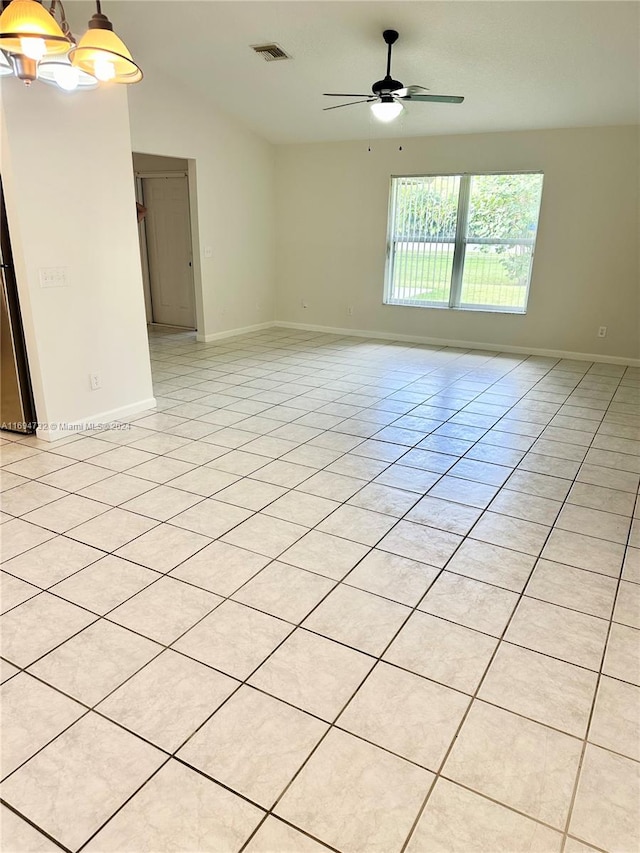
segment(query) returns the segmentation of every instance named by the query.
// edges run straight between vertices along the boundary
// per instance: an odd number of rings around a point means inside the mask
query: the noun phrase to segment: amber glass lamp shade
[[[12,54],[21,54],[37,61],[46,55],[66,53],[71,45],[52,15],[36,0],[12,0],[0,16],[0,49]]]
[[[113,82],[129,84],[139,82],[143,76],[142,71],[135,62],[125,44],[113,31],[112,25],[104,15],[96,12],[89,23],[89,28],[69,54],[72,65],[92,75],[102,82]]]

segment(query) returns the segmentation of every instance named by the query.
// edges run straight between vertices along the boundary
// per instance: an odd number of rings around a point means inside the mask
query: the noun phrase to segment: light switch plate
[[[61,287],[65,287],[69,285],[68,274],[68,269],[65,267],[51,267],[49,268],[40,268],[39,272],[40,284],[41,288]]]

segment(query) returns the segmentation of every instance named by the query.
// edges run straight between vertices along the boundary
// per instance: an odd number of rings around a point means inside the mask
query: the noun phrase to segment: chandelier
[[[15,76],[29,86],[35,79],[56,86],[65,91],[94,88],[101,83],[137,83],[144,76],[123,41],[117,36],[109,19],[102,12],[100,0],[96,0],[96,11],[89,22],[87,31],[78,42],[74,37],[66,20],[64,8],[60,0],[51,0],[48,9],[38,0],[1,0],[3,10],[0,16],[0,76]]]

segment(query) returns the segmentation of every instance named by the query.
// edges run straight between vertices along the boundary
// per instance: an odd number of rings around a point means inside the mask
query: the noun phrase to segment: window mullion
[[[398,189],[398,179],[392,179],[391,183],[390,202],[388,220],[387,249],[385,284],[385,300],[390,300],[393,295],[394,269],[395,258],[396,218],[396,212]]]
[[[454,254],[453,258],[449,304],[449,308],[455,308],[460,306],[467,232],[470,195],[470,185],[471,179],[470,175],[462,175],[460,180],[456,227]]]

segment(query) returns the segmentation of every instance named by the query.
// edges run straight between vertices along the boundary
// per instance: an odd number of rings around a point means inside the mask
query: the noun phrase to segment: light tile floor
[[[159,329],[150,338],[158,410],[137,415],[123,428],[73,436],[52,444],[3,432],[2,601],[2,850],[70,851],[246,853],[500,853],[635,853],[640,847],[640,428],[640,369],[622,366],[402,344],[275,329],[210,344],[196,343],[192,334]]]

